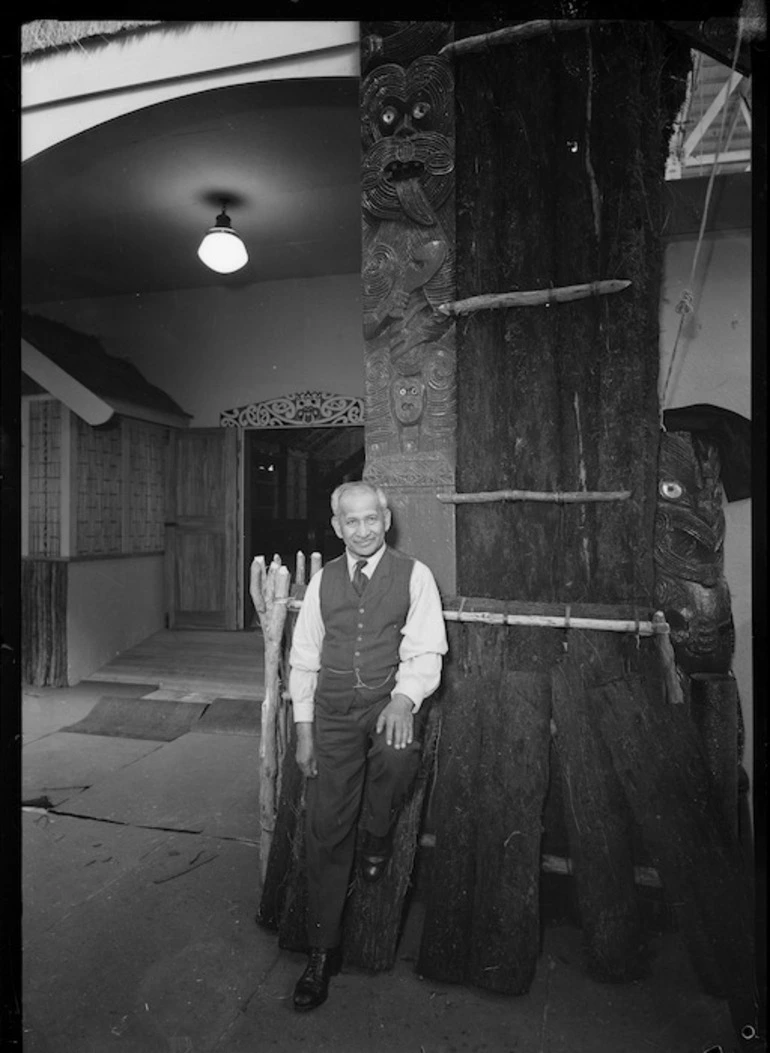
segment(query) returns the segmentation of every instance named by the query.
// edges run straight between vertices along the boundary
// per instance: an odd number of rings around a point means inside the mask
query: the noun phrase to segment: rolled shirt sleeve
[[[290,652],[289,694],[292,700],[294,722],[312,722],[314,714],[314,698],[320,666],[320,657],[324,634],[324,626],[320,609],[320,581],[323,569],[312,577],[307,587],[294,630]]]
[[[402,631],[402,638],[399,648],[399,662],[393,694],[404,694],[412,701],[414,713],[418,710],[425,699],[435,691],[440,681],[443,656],[448,649],[441,599],[432,573],[424,563],[415,560],[410,581],[410,608]]]

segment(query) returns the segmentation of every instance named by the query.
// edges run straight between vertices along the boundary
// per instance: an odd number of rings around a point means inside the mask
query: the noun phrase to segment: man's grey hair
[[[331,494],[331,507],[333,516],[338,517],[341,499],[346,493],[359,492],[366,492],[374,496],[383,512],[388,508],[388,500],[386,494],[380,487],[376,487],[362,480],[346,482],[338,486]]]

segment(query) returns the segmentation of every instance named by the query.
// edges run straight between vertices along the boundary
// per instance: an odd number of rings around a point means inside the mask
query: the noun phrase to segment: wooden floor
[[[259,631],[184,630],[162,630],[136,646],[121,653],[86,679],[92,681],[147,684],[156,682],[163,690],[196,693],[216,697],[262,699],[264,690],[264,664],[263,637]]]

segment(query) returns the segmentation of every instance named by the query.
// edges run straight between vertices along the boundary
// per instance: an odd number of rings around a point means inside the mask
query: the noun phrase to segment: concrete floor
[[[23,980],[25,1053],[257,1053],[262,1050],[361,1053],[696,1053],[737,1049],[726,1004],[701,994],[678,935],[670,933],[655,939],[652,975],[643,982],[617,986],[593,983],[581,969],[580,931],[568,925],[547,926],[535,981],[526,997],[509,998],[420,978],[415,971],[423,908],[418,889],[393,972],[374,977],[346,972],[332,980],[329,1002],[309,1015],[296,1014],[291,1007],[292,986],[304,966],[303,956],[279,950],[274,936],[253,923],[259,899],[257,846],[258,736],[189,732],[168,743],[60,731],[86,715],[102,696],[152,694],[156,685],[91,683],[68,689],[28,688],[23,698],[23,801],[49,800],[54,807],[26,806],[23,815]]]

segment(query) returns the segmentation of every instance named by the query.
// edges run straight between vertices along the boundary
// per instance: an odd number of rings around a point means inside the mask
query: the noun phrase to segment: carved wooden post
[[[387,489],[394,509],[395,544],[430,563],[442,592],[454,593],[454,509],[435,502],[436,489],[454,489],[456,419],[454,321],[436,309],[454,298],[454,99],[452,63],[437,53],[450,39],[450,24],[438,22],[408,23],[362,23],[361,113],[363,146],[362,198],[363,220],[363,307],[366,395],[366,480]]]

